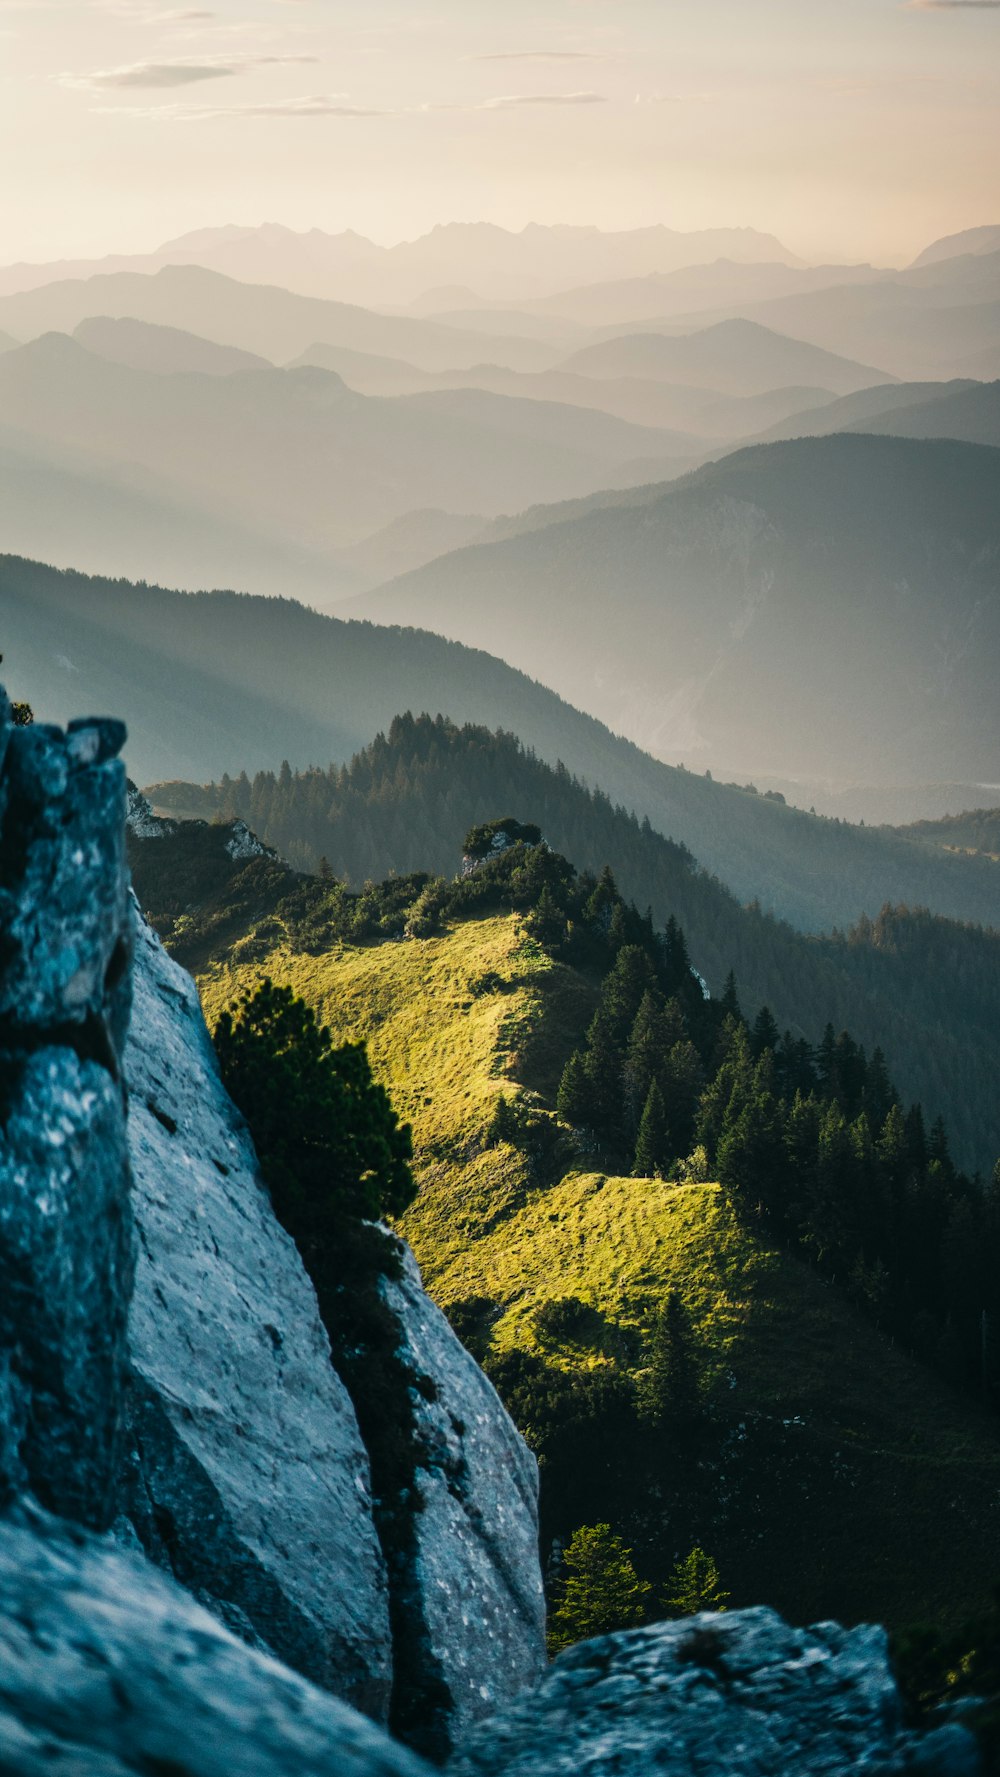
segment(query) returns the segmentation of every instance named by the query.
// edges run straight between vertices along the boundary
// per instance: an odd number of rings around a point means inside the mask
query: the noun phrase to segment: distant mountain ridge
[[[875,763],[882,782],[1000,780],[996,687],[1000,674],[1000,450],[956,442],[836,435],[740,450],[670,485],[556,509],[504,540],[468,546],[344,607],[347,614],[429,627],[535,671],[568,698],[661,755],[731,774],[800,775],[871,783]]]
[[[403,307],[432,286],[477,286],[482,277],[494,296],[522,297],[542,295],[566,284],[611,276],[669,270],[726,255],[735,260],[800,263],[774,236],[744,227],[681,232],[661,225],[611,233],[587,227],[529,225],[516,233],[488,223],[440,225],[416,239],[385,248],[350,230],[335,235],[316,229],[299,232],[274,224],[201,229],[181,236],[144,255],[113,255],[105,259],[9,266],[0,270],[0,295],[30,289],[58,279],[124,271],[154,271],[167,264],[199,264],[247,282],[279,283],[302,294]]]
[[[599,413],[461,388],[382,400],[355,393],[334,372],[313,368],[232,368],[223,376],[200,368],[165,375],[150,360],[149,334],[113,321],[98,331],[98,341],[125,333],[133,347],[107,360],[66,334],[50,333],[0,357],[0,404],[6,424],[50,445],[84,450],[108,474],[118,465],[149,472],[165,494],[190,501],[199,513],[231,519],[286,549],[327,555],[336,581],[334,555],[416,508],[439,507],[489,516],[523,507],[534,497],[565,498],[636,479],[627,465],[652,456],[665,470],[685,441]],[[209,355],[218,348],[191,340],[182,346],[188,357]],[[280,584],[254,576],[254,591],[280,590]],[[182,349],[175,334],[169,346],[175,365]]]
[[[130,726],[126,757],[133,778],[146,783],[167,777],[204,782],[228,773],[347,760],[401,711],[427,711],[517,734],[542,760],[563,766],[666,835],[686,844],[705,867],[719,874],[742,901],[755,898],[806,931],[850,925],[865,908],[875,913],[886,899],[927,906],[955,918],[1000,925],[996,868],[984,860],[953,857],[883,832],[827,821],[657,762],[504,662],[425,633],[334,620],[287,601],[226,593],[183,595],[153,586],[90,578],[0,556],[0,624],[10,681],[44,721],[64,716],[67,706],[119,710]]]

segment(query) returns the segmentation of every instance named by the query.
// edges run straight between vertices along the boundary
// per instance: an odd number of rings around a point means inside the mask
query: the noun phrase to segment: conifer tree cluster
[[[689,850],[558,766],[550,767],[522,746],[513,734],[406,713],[347,765],[228,776],[210,787],[161,785],[156,800],[167,810],[175,792],[181,808],[228,820],[238,816],[297,869],[313,872],[326,859],[329,887],[342,889],[344,921],[362,938],[387,930],[371,896],[372,884],[393,874],[396,884],[455,874],[469,827],[493,822],[498,811],[513,809],[536,822],[553,848],[596,877],[609,858],[628,895],[664,925],[671,914],[683,925],[697,969],[715,985],[735,968],[747,1006],[771,1005],[781,1025],[818,1039],[827,1018],[873,1049],[881,1043],[908,1091],[935,1114],[946,1106],[953,1151],[966,1168],[991,1165],[1000,1147],[995,1081],[1000,1067],[1000,942],[994,932],[936,917],[917,905],[933,898],[920,873],[934,853],[900,838],[912,905],[891,906],[825,938],[808,937],[754,904],[745,905],[719,881],[698,868]],[[815,874],[834,872],[856,908],[878,906],[879,883],[851,852],[851,830],[803,815],[799,841],[816,845]],[[735,879],[739,878],[739,837],[726,833]]]
[[[749,1025],[741,1013],[732,976],[721,999],[706,1002],[691,971],[683,934],[673,920],[664,934],[617,948],[584,1043],[566,1062],[557,1099],[558,1112],[617,1170],[674,1180],[711,1176],[724,1187],[741,1213],[836,1280],[862,1308],[917,1355],[1000,1407],[1000,1166],[989,1183],[966,1176],[952,1161],[945,1124],[939,1117],[928,1131],[920,1105],[903,1106],[878,1047],[869,1055],[850,1035],[828,1024],[816,1048],[779,1027],[766,1006]]]

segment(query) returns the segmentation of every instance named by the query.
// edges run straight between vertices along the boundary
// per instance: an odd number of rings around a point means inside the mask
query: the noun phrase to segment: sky
[[[0,0],[0,152],[6,172],[2,208],[4,262],[144,251],[192,228],[273,221],[295,228],[354,229],[384,243],[414,237],[441,221],[568,222],[617,229],[661,222],[680,229],[741,224],[773,232],[804,258],[903,264],[939,235],[1000,219],[1000,0],[436,0],[204,0]]]

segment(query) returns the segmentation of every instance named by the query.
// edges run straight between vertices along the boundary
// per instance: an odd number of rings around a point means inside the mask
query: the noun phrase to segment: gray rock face
[[[183,1591],[143,1560],[33,1511],[0,1523],[0,1767],[7,1777],[119,1777],[201,1777],[430,1777],[430,1769],[347,1706],[314,1688],[272,1658],[247,1648]]]
[[[490,1384],[423,1289],[416,1261],[406,1248],[402,1278],[384,1282],[383,1292],[400,1328],[399,1357],[414,1378],[410,1393],[417,1442],[416,1508],[411,1515],[408,1553],[393,1573],[397,1655],[404,1683],[416,1687],[411,1712],[428,1716],[436,1698],[441,1739],[454,1745],[482,1718],[535,1683],[545,1668],[544,1601],[538,1555],[538,1467]],[[400,1726],[406,1726],[407,1700],[398,1698]]]
[[[171,962],[126,897],[126,780],[116,756],[124,730],[110,719],[15,730],[0,706],[0,1505],[27,1491],[72,1521],[103,1530],[116,1514],[119,1540],[138,1546],[243,1638],[376,1717],[432,1721],[440,1748],[536,1678],[544,1662],[534,1463],[495,1394],[423,1292],[413,1260],[387,1289],[399,1334],[400,1426],[414,1439],[415,1496],[395,1501],[391,1602],[365,1451],[352,1402],[334,1369],[314,1293],[294,1245],[277,1223],[245,1129],[222,1087],[192,980]],[[227,847],[237,862],[263,848],[238,824]],[[127,815],[135,832],[153,823],[145,801],[133,793]],[[100,1576],[89,1565],[94,1611],[104,1610]]]
[[[129,833],[140,839],[160,839],[170,837],[176,830],[176,822],[154,815],[151,804],[134,783],[128,779],[126,825]]]
[[[981,1767],[974,1740],[957,1724],[918,1739],[905,1731],[901,1704],[889,1664],[885,1631],[867,1626],[847,1631],[830,1622],[796,1630],[767,1608],[709,1614],[587,1641],[561,1655],[536,1692],[480,1728],[449,1765],[449,1777],[643,1777],[653,1770],[667,1777],[853,1777],[858,1772],[873,1777],[976,1777]]]
[[[144,1548],[244,1634],[250,1632],[295,1668],[378,1718],[387,1712],[392,1677],[386,1572],[373,1523],[368,1462],[349,1397],[330,1364],[329,1344],[297,1250],[274,1217],[248,1136],[222,1086],[193,981],[165,954],[154,933],[136,919],[135,1004],[125,1061],[130,1097],[129,1132],[139,1253],[129,1328],[133,1381],[126,1509]]]
[[[74,724],[66,735],[47,727],[12,728],[6,697],[0,691],[0,1498],[29,1486],[48,1506],[94,1527],[106,1526],[113,1512],[126,1355],[125,1328],[134,1259],[120,1056],[130,1004],[130,935],[124,863],[125,778],[115,755],[123,737],[122,725],[100,720]]]

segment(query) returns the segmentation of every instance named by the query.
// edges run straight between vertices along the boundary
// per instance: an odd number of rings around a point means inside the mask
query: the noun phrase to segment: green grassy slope
[[[807,837],[817,881],[843,894],[847,881],[866,882],[873,914],[887,898],[908,904],[859,927],[851,917],[848,937],[807,938],[739,901],[715,879],[698,870],[688,853],[522,750],[514,738],[447,724],[399,720],[343,773],[314,773],[204,790],[182,785],[160,786],[155,799],[206,814],[237,813],[287,858],[312,871],[325,854],[335,874],[355,884],[420,870],[453,876],[467,828],[504,810],[539,823],[551,847],[596,875],[611,859],[620,891],[663,926],[672,914],[683,925],[693,962],[716,994],[734,969],[743,1008],[752,1017],[766,1002],[780,1024],[816,1043],[828,1019],[871,1049],[881,1044],[901,1092],[922,1102],[929,1116],[945,1115],[963,1166],[988,1172],[1000,1151],[1000,1114],[994,1085],[1000,1066],[1000,936],[918,913],[933,886],[924,863],[974,871],[985,894],[985,918],[996,927],[1000,874],[989,860],[946,854],[934,847],[795,813]],[[719,808],[759,816],[761,833],[786,831],[782,805],[680,773],[677,782]],[[863,877],[857,861],[864,841],[881,841],[868,847],[872,875]],[[778,843],[770,856],[771,882],[782,879]],[[181,959],[198,969],[208,951],[197,950]]]
[[[994,1425],[896,1350],[828,1282],[740,1227],[716,1185],[680,1186],[557,1168],[540,1184],[524,1151],[489,1141],[488,1126],[499,1094],[525,1097],[545,1116],[562,1063],[590,1015],[596,983],[541,951],[517,915],[465,919],[432,939],[335,946],[324,954],[305,954],[274,921],[233,956],[207,965],[200,984],[210,1023],[235,993],[265,972],[299,991],[341,1038],[366,1037],[374,1069],[414,1127],[420,1197],[403,1222],[434,1296],[447,1307],[480,1299],[495,1358],[514,1351],[536,1354],[595,1389],[610,1375],[635,1377],[644,1369],[650,1324],[670,1287],[679,1291],[690,1313],[715,1400],[712,1442],[693,1466],[679,1517],[645,1478],[640,1496],[629,1495],[626,1528],[645,1571],[658,1581],[696,1537],[713,1550],[737,1605],[767,1600],[801,1621],[828,1614],[900,1624],[924,1617],[952,1621],[983,1603],[1000,1568],[1000,1452]],[[612,1449],[585,1477],[543,1472],[543,1490],[557,1491],[567,1521],[546,1517],[547,1535],[566,1535],[582,1520],[619,1514],[623,1492]],[[582,1325],[561,1343],[541,1334],[533,1316],[543,1300],[569,1295],[585,1303]]]

